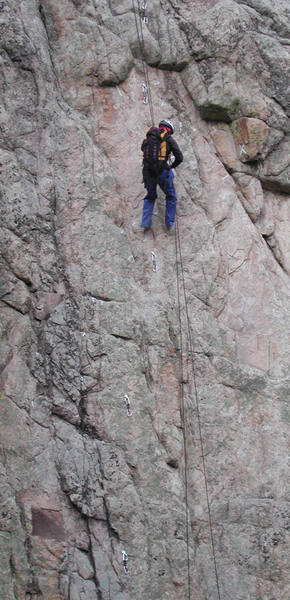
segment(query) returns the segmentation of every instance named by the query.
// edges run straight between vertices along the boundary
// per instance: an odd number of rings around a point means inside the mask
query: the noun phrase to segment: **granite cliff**
[[[2,600],[278,600],[290,600],[289,531],[290,307],[290,60],[290,8],[287,0],[149,0],[144,5],[149,23],[139,20],[145,13],[139,0],[3,0],[0,4],[1,59],[0,157],[1,179],[1,440],[0,583]],[[152,116],[142,93],[148,73],[155,123],[165,116],[175,122],[175,138],[185,154],[176,176],[181,254],[176,255],[175,234],[164,229],[164,199],[161,191],[154,212],[153,233],[140,230],[143,193],[140,145]],[[124,395],[130,398],[132,416],[128,417]],[[157,255],[157,272],[152,271],[152,250]],[[128,574],[124,570],[122,551],[128,554]]]

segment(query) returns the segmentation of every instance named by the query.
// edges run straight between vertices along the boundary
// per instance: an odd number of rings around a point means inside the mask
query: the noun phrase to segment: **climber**
[[[183,155],[177,143],[172,137],[174,131],[174,127],[171,121],[165,119],[160,121],[158,128],[152,126],[146,133],[146,137],[143,141],[141,148],[143,152],[143,181],[147,191],[144,201],[143,207],[142,222],[141,226],[146,230],[150,229],[152,222],[152,215],[155,201],[157,197],[157,183],[166,195],[166,201],[165,224],[168,231],[173,227],[175,218],[177,199],[176,193],[173,181],[174,177],[172,169],[177,167],[183,160]],[[174,156],[174,162],[170,166],[167,162],[171,152]]]

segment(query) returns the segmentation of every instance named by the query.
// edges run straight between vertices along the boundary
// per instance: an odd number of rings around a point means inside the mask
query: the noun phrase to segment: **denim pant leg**
[[[141,227],[151,227],[152,221],[152,215],[155,202],[157,195],[156,189],[157,187],[157,182],[155,182],[147,186],[147,193],[144,199],[142,219]]]
[[[172,169],[170,171],[166,170],[162,171],[159,177],[158,183],[166,196],[166,206],[165,221],[166,225],[170,226],[170,227],[174,225],[175,216],[176,212],[177,198],[175,189],[173,181],[174,175]]]

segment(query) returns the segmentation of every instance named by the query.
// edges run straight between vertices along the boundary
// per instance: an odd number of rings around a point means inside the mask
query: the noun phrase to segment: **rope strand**
[[[186,533],[187,555],[188,585],[188,600],[192,599],[191,598],[190,557],[189,552],[189,517],[188,494],[188,479],[187,475],[188,469],[187,443],[183,379],[184,375],[183,354],[182,328],[180,300],[179,274],[178,261],[178,253],[180,258],[180,269],[181,273],[187,325],[189,346],[191,359],[196,407],[199,434],[204,477],[208,516],[214,567],[217,590],[218,596],[218,600],[221,600],[215,548],[211,511],[209,498],[208,483],[204,451],[198,395],[193,357],[193,349],[192,336],[189,318],[188,308],[185,285],[184,273],[179,230],[178,218],[176,213],[175,245],[178,305],[180,336],[181,368],[181,419],[184,442],[185,464],[185,493],[186,515]],[[138,8],[140,31],[139,30],[135,4],[135,0],[132,0],[132,4],[143,69],[146,87],[148,92],[148,97],[149,107],[152,124],[154,126],[154,114],[150,82],[149,78],[148,67],[145,58],[145,46],[141,13],[140,6],[140,0],[137,0]]]
[[[148,68],[147,64],[145,60],[145,45],[143,31],[143,25],[140,8],[140,0],[136,0],[138,1],[139,16],[141,35],[142,46],[143,56],[145,67],[145,72],[146,83],[148,91],[148,95],[149,105],[152,123],[153,127],[155,122],[154,118],[154,114],[150,83],[149,76]]]
[[[176,232],[177,244],[180,260],[180,268],[182,277],[182,281],[185,305],[186,316],[188,335],[189,344],[191,359],[192,370],[194,387],[197,418],[200,442],[205,488],[207,505],[209,525],[213,558],[215,575],[218,597],[219,600],[221,600],[219,581],[217,566],[215,546],[213,532],[213,528],[210,504],[209,498],[208,483],[204,450],[204,446],[202,433],[200,411],[194,363],[193,358],[193,350],[192,335],[189,317],[185,286],[184,272],[180,240],[179,227],[177,215],[176,216]],[[177,261],[177,254],[176,259]]]
[[[184,453],[184,468],[185,490],[186,521],[186,534],[187,556],[187,567],[188,589],[188,600],[191,600],[191,587],[190,566],[189,543],[189,515],[190,517],[188,502],[188,479],[187,475],[188,471],[188,460],[187,445],[186,426],[185,413],[184,390],[184,375],[183,352],[182,324],[181,319],[180,287],[179,280],[178,254],[177,239],[177,231],[175,227],[175,241],[176,263],[177,294],[179,322],[180,340],[180,367],[181,389],[181,423],[183,435]]]
[[[148,67],[145,58],[145,45],[144,40],[142,19],[141,15],[140,6],[140,0],[137,0],[138,6],[136,10],[135,1],[136,0],[132,0],[132,6],[134,15],[137,34],[140,50],[142,64],[144,75],[145,82],[148,93],[148,99],[150,114],[153,127],[154,125],[154,114],[152,98],[150,82],[149,78]],[[139,24],[138,26],[137,11],[139,16]]]

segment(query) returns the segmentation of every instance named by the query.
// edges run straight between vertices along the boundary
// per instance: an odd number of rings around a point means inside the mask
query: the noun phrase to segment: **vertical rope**
[[[142,46],[143,56],[145,67],[147,83],[146,83],[148,90],[148,95],[150,111],[152,123],[153,126],[155,121],[154,119],[154,115],[153,104],[152,99],[150,82],[149,78],[148,67],[145,58],[145,45],[143,33],[143,25],[140,8],[140,0],[136,0],[138,1],[139,16],[140,24],[141,36]]]
[[[189,543],[189,515],[190,517],[188,502],[188,479],[187,475],[188,471],[188,461],[187,444],[186,427],[185,412],[184,389],[184,375],[183,352],[182,324],[181,319],[181,308],[180,295],[179,274],[178,257],[177,234],[177,230],[175,227],[175,242],[176,264],[177,294],[179,322],[180,340],[180,368],[181,390],[181,423],[183,435],[184,453],[184,468],[185,490],[186,521],[186,534],[187,556],[187,568],[188,590],[188,600],[191,600],[191,587],[190,566]],[[176,219],[177,221],[177,214]]]
[[[138,6],[136,10],[135,1],[136,0],[132,0],[132,6],[134,15],[137,34],[140,50],[141,58],[143,69],[145,82],[148,93],[148,98],[150,114],[151,118],[152,126],[154,126],[154,114],[150,82],[149,78],[148,67],[145,58],[145,45],[144,40],[142,19],[141,15],[140,6],[140,0],[137,0]],[[139,24],[138,26],[137,10],[139,15]],[[140,30],[138,29],[140,24]]]
[[[179,229],[178,219],[176,216],[176,231],[177,247],[180,259],[180,268],[181,272],[183,289],[185,304],[187,326],[192,368],[197,417],[200,443],[203,468],[204,480],[208,513],[208,517],[211,541],[215,575],[218,599],[221,600],[219,581],[217,566],[215,546],[213,532],[212,518],[209,498],[208,483],[204,450],[199,403],[193,355],[193,348],[191,328],[190,323],[188,309],[188,305],[186,295],[184,273],[183,263],[181,249]]]
[[[184,442],[185,464],[185,492],[186,514],[186,533],[187,555],[188,585],[188,600],[191,599],[190,557],[189,554],[189,519],[188,496],[188,480],[187,476],[188,466],[185,412],[184,392],[183,379],[184,375],[183,356],[182,327],[181,319],[180,296],[179,278],[178,257],[178,252],[180,259],[180,266],[185,306],[189,345],[190,350],[195,396],[196,408],[202,459],[206,497],[210,532],[215,574],[216,583],[218,595],[218,599],[221,600],[218,574],[211,513],[209,498],[208,484],[205,459],[201,423],[199,404],[194,364],[193,359],[193,346],[186,294],[183,264],[181,249],[178,219],[176,214],[175,242],[176,260],[177,288],[178,303],[180,338],[181,365],[181,419]],[[140,31],[139,30],[136,12],[135,1],[132,0],[132,4],[140,50],[144,74],[145,82],[148,92],[149,106],[152,124],[154,126],[154,114],[150,83],[147,64],[145,58],[145,47],[142,20],[140,6],[140,0],[137,0],[139,17]]]

